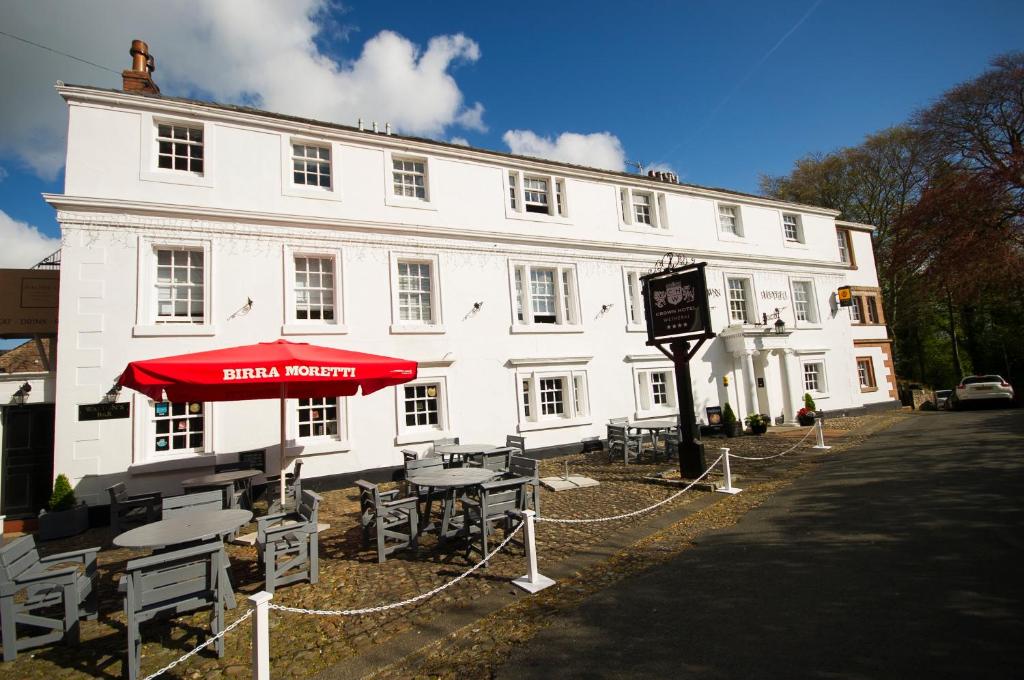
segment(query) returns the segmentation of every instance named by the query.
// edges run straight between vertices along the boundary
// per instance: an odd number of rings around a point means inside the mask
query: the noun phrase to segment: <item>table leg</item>
[[[448,490],[443,501],[444,505],[440,537],[442,541],[448,537],[448,533],[453,510],[454,506],[455,490]]]

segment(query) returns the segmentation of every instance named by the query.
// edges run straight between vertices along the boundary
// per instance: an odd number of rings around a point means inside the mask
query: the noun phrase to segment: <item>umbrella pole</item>
[[[280,408],[280,435],[279,496],[281,507],[281,512],[285,512],[285,458],[286,436],[286,395],[285,386],[281,385]]]

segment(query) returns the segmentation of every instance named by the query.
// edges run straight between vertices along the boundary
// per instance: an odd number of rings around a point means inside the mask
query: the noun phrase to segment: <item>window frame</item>
[[[801,374],[801,385],[805,393],[810,393],[814,399],[829,397],[829,383],[827,373],[827,364],[824,355],[802,357],[800,362]],[[818,381],[819,385],[817,389],[812,389],[807,386],[807,365],[817,365],[821,367],[818,373]]]
[[[131,467],[162,463],[170,461],[190,461],[202,457],[215,458],[214,434],[215,428],[213,402],[202,402],[204,423],[203,436],[203,446],[183,452],[157,452],[152,445],[155,441],[156,434],[153,410],[157,401],[142,394],[134,394],[132,398],[132,421],[133,447]]]
[[[820,328],[822,323],[822,317],[816,294],[816,288],[814,280],[809,278],[792,278],[790,281],[790,293],[794,327],[811,328]],[[797,290],[800,285],[808,285],[808,308],[811,318],[803,320],[799,319],[797,305]]]
[[[549,261],[535,262],[509,258],[509,283],[511,320],[510,333],[576,333],[583,332],[582,317],[578,269],[575,263]],[[533,321],[532,300],[530,289],[530,273],[534,270],[554,270],[556,321],[552,323],[538,323]],[[567,272],[571,273],[569,301],[572,307],[566,307],[566,296],[564,288],[564,274]],[[516,272],[522,270],[521,283],[521,292],[516,283]],[[520,304],[524,317],[522,321],[518,319]]]
[[[434,181],[435,175],[434,161],[431,156],[413,152],[405,152],[386,150],[383,152],[384,160],[385,204],[389,206],[429,210],[437,210],[437,194]],[[394,190],[393,177],[393,164],[395,160],[419,162],[424,164],[424,191],[425,195],[423,199],[396,194]]]
[[[855,356],[855,362],[860,389],[861,393],[870,392],[878,391],[877,378],[874,369],[873,357],[869,356]],[[866,365],[865,375],[868,379],[868,385],[861,380],[861,371],[862,365]]]
[[[742,215],[742,206],[737,203],[731,203],[723,201],[714,201],[714,205],[716,225],[716,232],[721,240],[745,240],[745,233]],[[734,222],[735,232],[725,230],[723,227],[721,208],[732,208],[734,211]]]
[[[671,363],[661,361],[645,365],[632,367],[632,377],[635,406],[634,419],[638,420],[643,419],[678,415],[677,392],[675,382],[674,368]],[[664,373],[668,375],[667,386],[668,403],[664,405],[658,405],[654,403],[654,393],[652,375],[657,373]]]
[[[620,230],[641,233],[666,235],[670,230],[670,226],[667,216],[667,199],[665,193],[651,189],[627,186],[620,186],[617,191],[617,199],[619,211],[618,220]],[[651,223],[637,222],[635,215],[635,204],[634,196],[641,195],[648,198],[651,218]]]
[[[428,375],[419,374],[416,379],[394,387],[396,428],[395,445],[400,445],[431,442],[437,439],[453,436],[450,417],[452,409],[446,375],[427,371]],[[432,426],[405,425],[405,388],[435,385],[439,391],[436,396],[438,409],[438,423],[436,427]]]
[[[345,267],[343,250],[332,248],[310,248],[288,245],[284,245],[282,249],[283,272],[284,314],[281,329],[281,335],[310,335],[347,334],[349,331],[345,321],[346,305],[346,288],[344,278]],[[316,320],[300,320],[296,318],[295,271],[295,261],[297,257],[319,258],[333,258],[334,298],[334,321]]]
[[[137,264],[136,317],[132,332],[133,337],[180,337],[215,336],[218,328],[212,321],[216,312],[212,287],[214,264],[212,253],[212,241],[205,239],[170,239],[139,236],[137,242]],[[204,324],[183,323],[159,323],[157,315],[156,282],[157,273],[157,251],[162,249],[203,251]]]
[[[803,222],[802,215],[798,213],[780,211],[780,220],[784,245],[790,247],[798,247],[806,245],[806,235]],[[788,237],[786,219],[789,216],[795,220],[795,227],[796,237],[792,239]]]
[[[724,285],[725,307],[727,326],[738,324],[743,325],[753,325],[757,320],[758,309],[756,299],[756,290],[754,286],[754,277],[750,274],[745,274],[729,273],[727,272],[723,274],[724,278]],[[738,279],[746,282],[745,291],[750,297],[744,301],[748,318],[742,322],[733,319],[732,312],[730,289],[729,283],[731,279]]]
[[[642,282],[639,278],[645,274],[644,270],[627,267],[623,267],[623,281],[624,313],[626,317],[626,331],[637,333],[641,332],[646,333],[646,312],[642,292]],[[631,284],[631,278],[635,279],[632,297],[630,292]]]
[[[281,134],[281,145],[282,195],[296,197],[323,200],[338,201],[342,200],[340,176],[341,167],[340,158],[340,145],[327,139],[309,136]],[[331,187],[327,188],[296,184],[293,175],[293,146],[296,144],[329,148],[330,156],[329,165],[330,169]]]
[[[857,269],[856,257],[853,247],[852,231],[848,228],[836,227],[837,237],[837,252],[839,256],[839,261],[844,264],[848,265],[852,269]],[[844,238],[848,257],[844,260],[842,256],[842,251],[839,247],[838,241],[841,235]]]
[[[437,254],[419,253],[403,251],[391,251],[390,256],[390,275],[391,317],[390,334],[441,334],[446,332],[443,318],[442,285],[440,259]],[[399,288],[399,263],[429,264],[431,267],[431,310],[433,319],[431,323],[424,323],[400,319]]]
[[[512,168],[504,168],[502,176],[504,203],[506,217],[514,219],[568,223],[570,215],[569,210],[568,182],[565,176]],[[548,207],[547,212],[534,212],[526,210],[525,191],[525,183],[527,179],[547,181]]]
[[[140,116],[140,180],[145,181],[205,187],[214,187],[213,179],[216,167],[216,124],[198,118],[143,112]],[[203,132],[203,174],[165,168],[160,168],[158,164],[159,154],[158,125],[168,125],[201,128]]]
[[[334,435],[314,435],[304,438],[300,436],[299,406],[300,399],[289,399],[287,404],[288,416],[286,424],[286,454],[290,456],[304,456],[328,453],[346,452],[351,450],[349,435],[350,420],[349,415],[349,399],[345,397],[327,397],[326,400],[333,399],[336,403],[338,419],[338,433]]]
[[[525,432],[588,425],[593,422],[590,413],[589,386],[589,377],[584,366],[567,365],[540,365],[515,371],[515,383],[518,420],[517,432]],[[559,379],[563,381],[563,415],[544,415],[540,413],[541,409],[540,388],[541,380]],[[528,400],[530,413],[526,416],[526,404]]]

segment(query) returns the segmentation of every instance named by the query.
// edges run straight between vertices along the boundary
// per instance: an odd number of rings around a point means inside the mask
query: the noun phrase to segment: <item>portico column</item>
[[[782,371],[785,381],[788,407],[785,417],[785,424],[796,424],[796,413],[802,406],[799,378],[797,373],[798,363],[795,350],[787,348],[782,351]]]
[[[749,406],[748,415],[754,413],[758,413],[757,388],[756,378],[754,370],[753,359],[758,353],[756,350],[748,350],[744,352],[744,365],[745,379],[748,390]]]

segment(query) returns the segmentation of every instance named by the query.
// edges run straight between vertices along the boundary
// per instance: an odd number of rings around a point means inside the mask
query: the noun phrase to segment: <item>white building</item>
[[[56,389],[55,473],[66,473],[89,504],[105,504],[105,487],[126,480],[130,490],[180,492],[176,481],[239,451],[266,447],[268,463],[278,460],[277,401],[166,406],[125,390],[119,399],[131,401],[131,418],[80,422],[76,405],[99,402],[129,361],[284,338],[417,360],[421,370],[415,383],[325,404],[293,402],[287,431],[289,456],[303,456],[303,476],[319,477],[401,464],[401,448],[427,449],[436,438],[458,434],[465,441],[503,442],[505,434],[524,433],[529,449],[569,444],[603,434],[609,417],[647,418],[675,413],[672,364],[647,345],[638,280],[669,250],[707,261],[715,339],[707,342],[693,363],[696,412],[729,402],[740,417],[755,411],[792,422],[806,390],[826,412],[894,402],[895,387],[868,226],[839,222],[835,211],[748,195],[202,102],[88,87],[57,85],[70,108],[65,193],[45,197],[57,211],[63,235]],[[858,317],[835,305],[836,289],[855,286]],[[787,334],[769,334],[759,322],[779,309]]]

